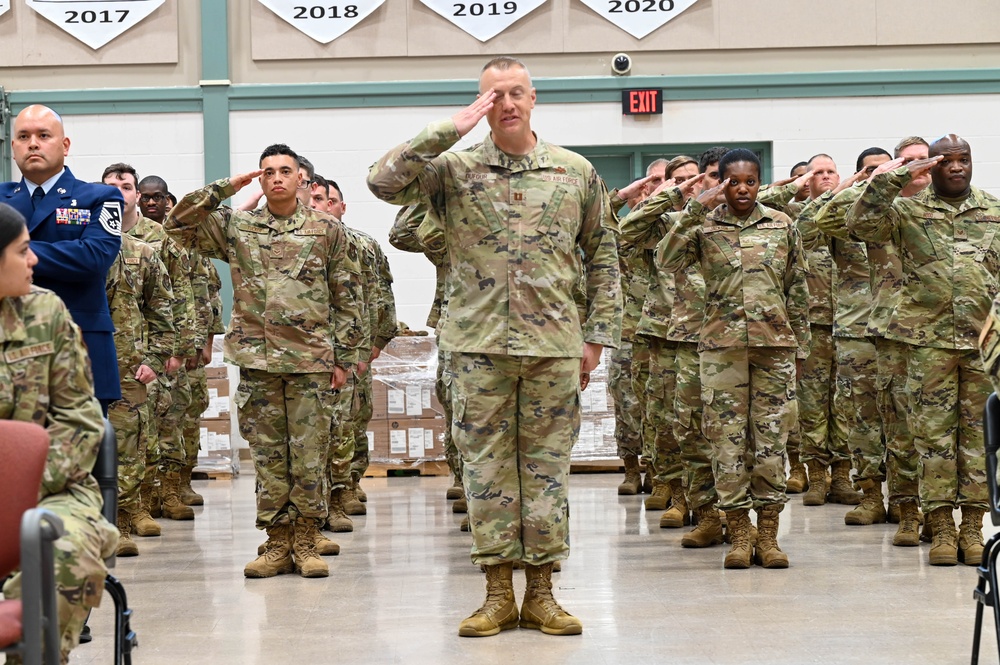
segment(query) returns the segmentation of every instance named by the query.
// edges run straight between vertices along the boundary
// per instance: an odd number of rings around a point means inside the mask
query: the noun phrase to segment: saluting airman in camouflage
[[[621,303],[615,230],[607,228],[607,197],[594,167],[581,156],[538,139],[529,126],[536,94],[525,66],[514,58],[502,57],[489,61],[481,73],[479,98],[449,120],[433,123],[412,140],[393,149],[370,168],[368,186],[381,199],[401,205],[425,202],[437,215],[426,217],[418,232],[421,244],[447,253],[446,309],[440,327],[439,346],[450,353],[453,384],[453,437],[462,454],[473,536],[473,562],[485,565],[488,593],[486,604],[460,625],[459,635],[485,636],[519,625],[553,634],[577,634],[583,630],[580,621],[562,610],[551,595],[552,564],[568,555],[568,491],[570,451],[580,428],[580,374],[596,368],[603,346],[617,346],[620,335]],[[466,151],[447,151],[486,116],[492,132],[483,142]],[[514,559],[525,562],[527,588],[520,614],[514,601],[512,571]],[[582,269],[586,276],[587,320],[582,320],[575,297]]]
[[[903,164],[903,158],[892,161],[893,170],[873,177],[848,215],[848,229],[863,239],[881,242],[891,241],[900,249],[905,286],[888,324],[886,336],[908,343],[908,391],[910,395],[910,430],[922,461],[920,498],[931,525],[933,541],[929,556],[931,565],[956,565],[959,555],[967,565],[978,565],[982,552],[982,519],[987,506],[982,414],[990,389],[976,341],[989,315],[990,294],[997,292],[1000,273],[1000,200],[971,185],[972,161],[970,144],[956,135],[948,135],[931,144],[928,159]],[[930,170],[933,186],[907,199],[897,194],[917,176]],[[957,535],[952,511],[959,506],[963,512],[960,531]]]
[[[225,340],[225,359],[240,367],[240,383],[235,396],[241,433],[250,443],[257,475],[257,527],[268,532],[264,553],[244,568],[247,577],[267,577],[291,571],[294,564],[305,577],[327,576],[330,570],[316,550],[320,524],[328,517],[324,490],[331,434],[337,426],[336,393],[359,362],[357,349],[364,343],[364,310],[359,289],[361,270],[358,256],[352,256],[342,225],[297,203],[296,192],[300,181],[297,156],[287,145],[269,146],[261,155],[259,170],[217,181],[184,197],[171,211],[165,226],[170,234],[209,257],[230,263],[234,292],[234,309]],[[221,203],[259,176],[268,205],[252,212],[234,211]]]

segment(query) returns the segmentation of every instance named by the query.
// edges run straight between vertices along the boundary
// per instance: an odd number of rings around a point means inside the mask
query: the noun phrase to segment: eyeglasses
[[[310,188],[314,184],[314,180],[305,180],[298,184],[296,189],[304,190]]]
[[[157,193],[152,194],[141,194],[139,198],[141,202],[145,203],[151,201],[158,204],[163,202],[166,198],[163,194]]]

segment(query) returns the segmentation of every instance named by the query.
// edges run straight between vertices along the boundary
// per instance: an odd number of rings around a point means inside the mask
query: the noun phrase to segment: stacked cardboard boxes
[[[617,446],[615,438],[615,426],[614,403],[609,387],[608,369],[611,350],[605,349],[598,367],[591,372],[590,382],[586,390],[581,393],[581,425],[578,439],[571,452],[571,461],[593,461],[617,459]]]
[[[205,368],[209,400],[208,408],[202,414],[199,427],[200,437],[199,458],[196,470],[208,473],[238,473],[238,460],[233,451],[231,418],[232,404],[228,365],[222,364],[222,355],[221,350],[213,354],[212,363]]]

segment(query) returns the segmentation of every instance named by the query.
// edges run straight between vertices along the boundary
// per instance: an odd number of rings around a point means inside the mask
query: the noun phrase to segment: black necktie
[[[45,192],[41,186],[37,186],[32,194],[31,198],[33,209],[37,209],[39,204],[45,196]]]

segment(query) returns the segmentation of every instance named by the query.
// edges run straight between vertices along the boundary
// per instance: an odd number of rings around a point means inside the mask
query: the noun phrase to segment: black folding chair
[[[977,568],[978,582],[973,594],[977,603],[971,664],[976,665],[979,661],[979,653],[982,631],[984,608],[988,606],[993,608],[994,623],[999,653],[1000,651],[1000,608],[997,603],[998,577],[997,560],[1000,555],[1000,533],[996,533],[986,542],[981,563]],[[987,480],[989,491],[989,504],[991,520],[994,526],[1000,526],[1000,492],[997,479],[997,453],[1000,448],[1000,400],[996,393],[992,393],[987,400],[984,417],[984,431]]]

